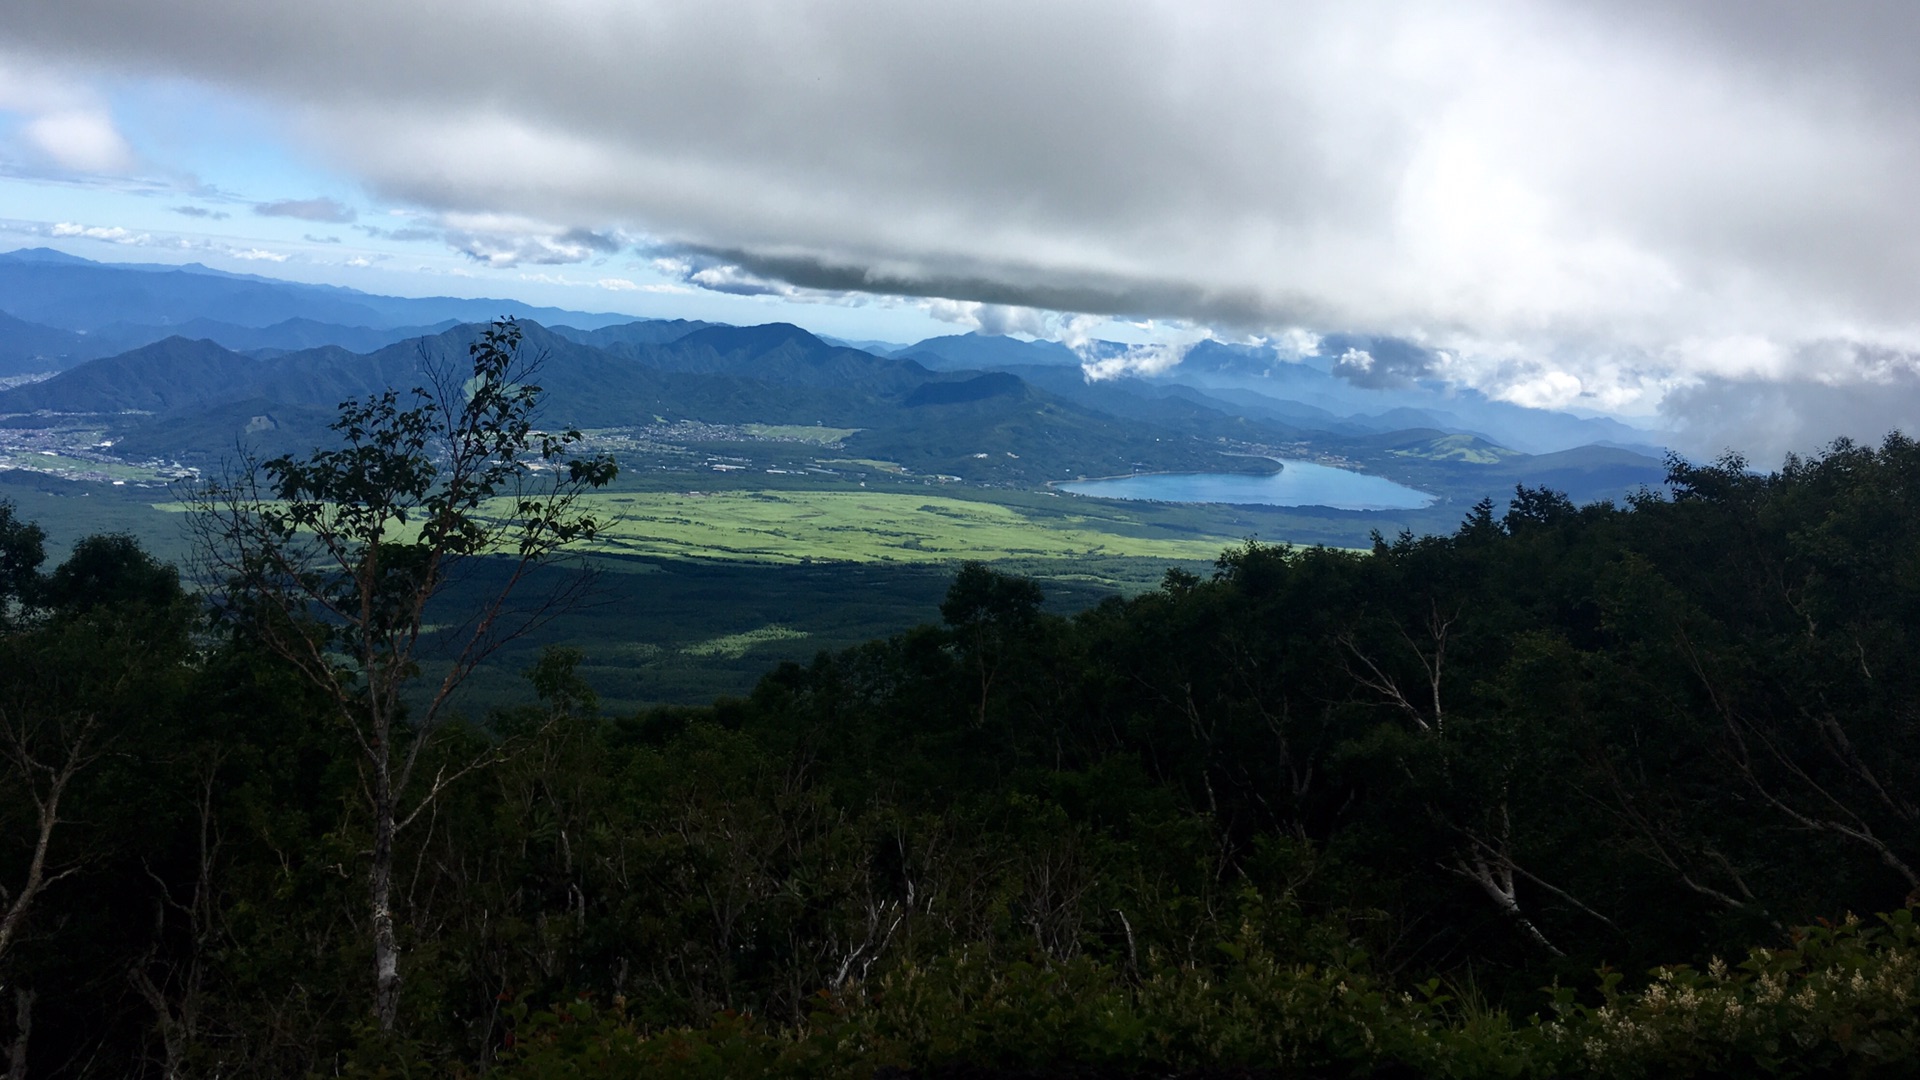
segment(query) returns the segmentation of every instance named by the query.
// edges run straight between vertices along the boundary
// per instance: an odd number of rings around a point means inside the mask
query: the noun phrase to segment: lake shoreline
[[[1087,497],[1180,504],[1210,504],[1288,508],[1317,508],[1356,512],[1405,512],[1425,509],[1441,501],[1441,497],[1370,473],[1262,455],[1235,455],[1262,458],[1280,466],[1272,473],[1166,471],[1049,482],[1048,487]]]
[[[1260,459],[1273,462],[1278,467],[1271,472],[1253,473],[1230,472],[1216,473],[1203,473],[1190,470],[1157,470],[1134,472],[1109,476],[1088,477],[1084,476],[1066,480],[1050,480],[1043,482],[1046,488],[1051,489],[1059,485],[1104,482],[1142,477],[1192,475],[1249,476],[1272,477],[1282,475],[1289,461],[1268,455],[1222,452],[1222,456]]]

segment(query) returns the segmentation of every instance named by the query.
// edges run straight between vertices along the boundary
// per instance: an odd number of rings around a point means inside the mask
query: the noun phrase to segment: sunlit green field
[[[783,641],[800,641],[810,637],[809,632],[775,624],[770,624],[753,630],[724,635],[682,647],[681,652],[692,657],[719,657],[729,659],[738,659],[760,646]]]
[[[65,479],[96,478],[145,482],[163,482],[168,478],[152,468],[115,462],[106,462],[43,451],[0,451],[0,470],[30,470]]]
[[[1031,565],[1037,561],[1144,559],[1174,562],[1211,561],[1240,539],[1190,528],[1170,529],[1134,513],[1131,508],[1097,500],[1060,500],[1056,506],[1008,504],[913,492],[848,490],[724,490],[704,493],[642,492],[588,493],[580,496],[575,511],[593,516],[600,526],[596,539],[574,545],[574,552],[784,565],[823,562],[928,564],[974,560]],[[393,523],[388,537],[405,540],[417,531],[418,522]],[[185,503],[170,500],[153,508],[171,513],[186,512]],[[512,504],[500,499],[493,512],[507,512]]]
[[[611,553],[785,564],[827,560],[857,562],[927,562],[1134,557],[1181,561],[1213,559],[1237,540],[1229,536],[1150,537],[1113,530],[1114,522],[1094,516],[1065,513],[1043,515],[1020,507],[940,496],[893,492],[839,491],[726,491],[707,494],[635,493],[595,494],[584,499],[585,508],[602,520],[603,530],[592,549]]]
[[[803,442],[821,445],[832,445],[858,432],[858,428],[835,428],[820,426],[745,424],[740,427],[747,433],[761,438]]]
[[[1041,582],[1051,610],[1064,615],[1091,606],[1105,596],[1154,588],[1171,565],[1204,574],[1220,553],[1248,536],[1350,542],[1352,524],[1244,507],[1188,507],[1009,491],[912,486],[880,490],[761,487],[770,477],[706,494],[633,488],[591,493],[583,502],[608,528],[591,563],[602,570],[592,600],[506,649],[472,679],[469,707],[525,699],[524,671],[547,644],[577,647],[585,654],[581,669],[611,710],[624,711],[659,702],[697,703],[747,691],[781,660],[807,661],[818,650],[838,650],[940,618],[938,607],[959,559],[979,559]],[[154,490],[79,483],[16,471],[0,473],[0,498],[16,501],[22,516],[49,526],[49,559],[57,563],[68,544],[89,533],[131,531],[163,558],[191,569],[182,503],[154,500]],[[445,600],[450,616],[465,609],[506,567],[481,566]],[[543,572],[524,586],[531,597],[570,579],[568,567]],[[689,474],[665,483],[715,485],[740,482],[728,476]],[[457,626],[457,619],[435,614],[429,622]]]

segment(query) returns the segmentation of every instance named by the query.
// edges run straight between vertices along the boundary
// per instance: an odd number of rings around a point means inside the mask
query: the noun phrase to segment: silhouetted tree
[[[30,600],[44,557],[45,532],[36,524],[17,519],[15,505],[9,500],[0,500],[0,630],[5,630],[21,605]]]
[[[416,792],[417,772],[433,734],[446,722],[451,695],[482,661],[564,605],[569,596],[548,596],[525,612],[507,606],[528,573],[569,544],[595,536],[598,522],[579,506],[580,496],[611,481],[617,468],[609,457],[569,458],[581,434],[535,429],[540,357],[522,357],[520,328],[502,319],[478,335],[465,366],[426,360],[426,384],[405,396],[393,390],[343,404],[333,428],[345,443],[339,448],[251,463],[194,494],[198,548],[226,581],[223,610],[332,698],[365,766],[365,793],[373,832],[367,899],[376,971],[374,1015],[383,1031],[395,1027],[401,981],[393,904],[394,840],[460,776],[492,759],[485,751],[461,765],[441,768]],[[409,715],[400,695],[419,673],[428,609],[462,561],[489,555],[512,562],[502,583],[459,619],[453,655],[417,715]]]

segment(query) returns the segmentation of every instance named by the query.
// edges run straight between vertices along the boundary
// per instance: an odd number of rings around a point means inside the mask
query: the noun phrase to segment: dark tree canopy
[[[525,703],[429,725],[419,702],[381,696],[413,675],[411,594],[448,550],[514,567],[527,549],[479,540],[498,501],[442,498],[448,458],[414,459],[415,418],[398,398],[349,411],[344,456],[282,461],[246,522],[263,544],[343,535],[344,564],[241,560],[257,591],[210,634],[161,568],[120,537],[93,538],[43,578],[36,531],[5,514],[31,607],[0,631],[0,714],[9,770],[0,798],[0,908],[38,890],[0,940],[0,1049],[33,1019],[23,1054],[36,1075],[648,1077],[1095,1076],[1906,1076],[1920,1041],[1920,808],[1920,447],[1903,437],[1831,448],[1762,474],[1738,460],[1672,464],[1672,494],[1581,507],[1541,489],[1472,507],[1451,536],[1380,536],[1367,553],[1249,543],[1224,553],[1209,574],[1170,571],[1159,588],[1067,615],[1047,611],[1041,584],[979,564],[959,566],[937,619],[900,635],[770,670],[748,698],[604,716],[592,689],[598,648],[552,652],[528,670]],[[459,506],[435,531],[389,531],[403,504],[409,528]],[[307,618],[347,597],[373,615]],[[550,470],[537,478],[590,483],[592,471]]]
[[[32,590],[45,557],[45,532],[37,524],[19,519],[16,506],[9,500],[0,500],[0,628],[4,628],[10,612],[14,606],[31,599]]]
[[[45,606],[78,613],[109,605],[141,605],[160,609],[186,599],[176,568],[157,561],[142,548],[136,538],[121,533],[89,536],[78,542],[69,557],[48,576],[38,595]]]

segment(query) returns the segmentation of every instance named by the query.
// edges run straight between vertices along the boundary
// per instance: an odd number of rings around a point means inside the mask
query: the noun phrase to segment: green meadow
[[[858,428],[836,428],[821,426],[752,424],[741,425],[741,429],[750,435],[763,439],[801,442],[824,446],[836,445],[842,440],[858,432]]]
[[[602,536],[576,553],[599,574],[589,602],[506,649],[475,677],[467,699],[472,708],[525,696],[520,674],[546,645],[567,645],[583,651],[582,671],[613,710],[629,710],[657,702],[698,703],[745,692],[773,665],[855,645],[939,618],[938,605],[957,563],[972,559],[1040,580],[1054,612],[1076,612],[1108,596],[1153,588],[1170,565],[1205,574],[1222,552],[1252,538],[1350,546],[1380,515],[1305,513],[1254,507],[1194,506],[1115,501],[1031,491],[892,481],[887,486],[820,488],[799,477],[694,473],[651,475],[637,470],[614,489],[587,495],[582,506],[603,522]],[[52,559],[87,532],[129,532],[167,561],[192,566],[183,504],[156,491],[11,470],[0,472],[0,494],[47,528]],[[558,586],[573,571],[560,566],[527,583],[530,597]],[[456,591],[484,588],[497,568],[482,567]],[[451,596],[449,611],[478,598]]]
[[[153,468],[110,461],[104,461],[47,451],[0,451],[0,470],[41,472],[60,479],[81,480],[96,480],[101,479],[155,483],[166,482],[170,477]]]
[[[728,659],[740,659],[757,647],[775,642],[804,640],[812,636],[809,632],[775,624],[770,624],[753,630],[725,635],[685,646],[680,651],[686,655],[696,657],[722,657]]]
[[[936,495],[880,491],[743,490],[702,493],[615,492],[583,494],[578,509],[599,521],[598,537],[575,548],[579,553],[785,565],[821,562],[886,563],[1031,562],[1035,560],[1147,559],[1174,562],[1209,561],[1239,541],[1234,536],[1171,532],[1101,503],[1086,502],[1092,513],[1044,512],[1036,508]],[[170,500],[153,508],[175,514],[187,511],[186,503]],[[415,526],[395,524],[390,535],[409,536]]]
[[[838,491],[722,491],[710,493],[612,493],[587,496],[585,506],[603,521],[603,530],[591,549],[602,553],[786,564],[823,561],[912,563],[1107,558],[1147,558],[1181,562],[1213,559],[1238,540],[1230,535],[1152,535],[1132,516],[1094,504],[1046,514],[1028,507],[918,493],[842,490]]]

